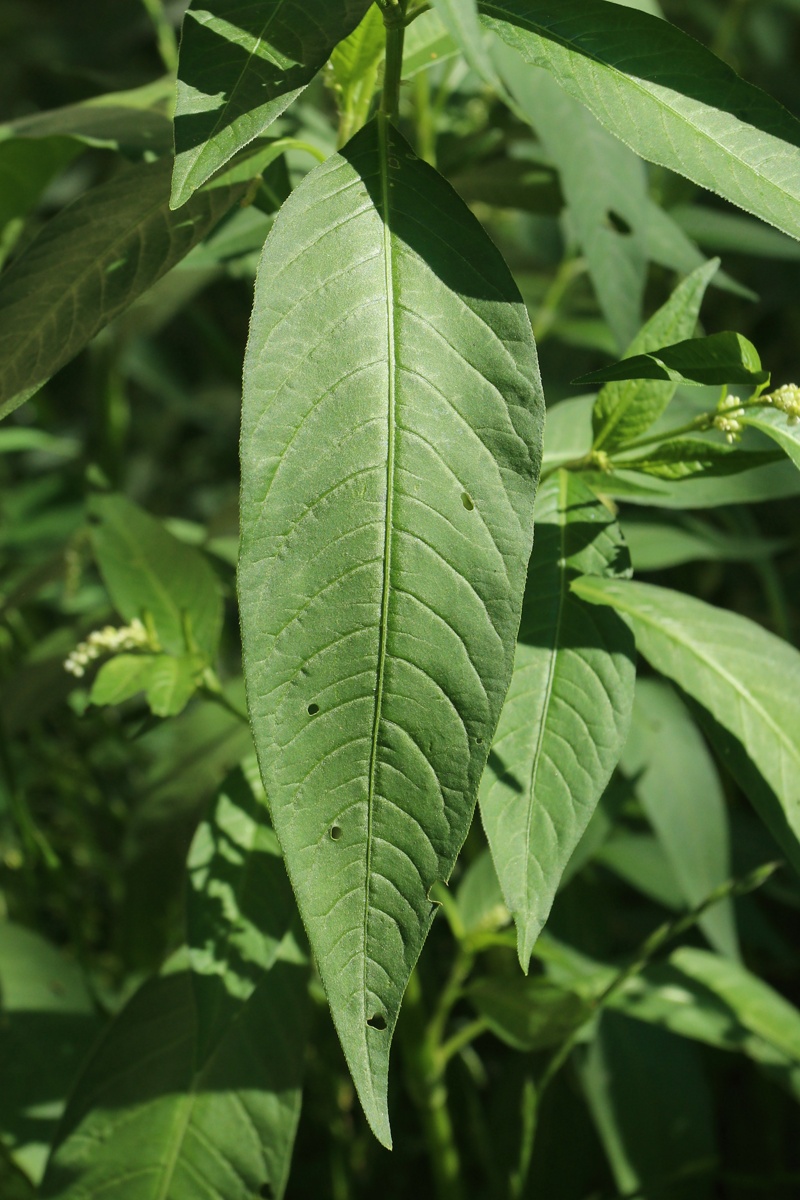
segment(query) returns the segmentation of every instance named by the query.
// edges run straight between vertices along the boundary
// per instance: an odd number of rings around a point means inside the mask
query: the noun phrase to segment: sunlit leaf
[[[403,991],[432,919],[431,885],[448,878],[471,817],[477,787],[509,680],[532,532],[532,506],[541,448],[541,390],[529,320],[507,268],[477,222],[445,183],[381,117],[297,187],[277,219],[261,259],[245,371],[242,445],[243,507],[239,581],[248,701],[271,812],[349,1064],[367,1115],[380,1140],[389,1142],[386,1096],[389,1045]]]
[[[572,381],[580,385],[626,380],[667,380],[679,385],[712,385],[737,384],[757,386],[769,381],[769,373],[763,369],[756,348],[743,335],[733,332],[723,332],[703,338],[688,339],[675,344],[657,348],[646,354],[636,354]]]

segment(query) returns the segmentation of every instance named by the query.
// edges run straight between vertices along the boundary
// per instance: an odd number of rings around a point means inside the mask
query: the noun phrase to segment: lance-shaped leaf
[[[216,1200],[251,1200],[255,1196],[282,1197],[285,1188],[299,1113],[308,1013],[308,964],[294,937],[295,909],[277,845],[265,816],[263,797],[255,795],[240,770],[224,782],[208,819],[200,826],[190,852],[187,906],[190,970],[175,963],[170,973],[143,986],[107,1029],[89,1061],[70,1100],[41,1194],[61,1200],[88,1200],[111,1195],[132,1200],[194,1200],[199,1195],[213,1195]]]
[[[505,90],[498,76],[486,45],[486,34],[479,20],[476,0],[431,0],[432,9],[438,16],[450,36],[459,47],[470,67],[496,91],[500,96],[505,97]]]
[[[655,422],[673,398],[677,385],[671,382],[635,381],[608,383],[598,394],[592,414],[592,425],[595,448],[603,447],[610,450],[627,440],[640,436]],[[666,302],[646,323],[628,348],[627,355],[640,355],[676,340],[688,338],[694,333],[701,305],[708,285],[718,268],[719,260],[715,259],[699,267],[680,283]]]
[[[51,220],[23,256],[0,279],[0,418],[26,401],[101,330],[196,246],[247,188],[245,184],[217,188],[198,194],[179,215],[168,209],[170,161],[161,160],[153,164],[138,164],[85,194]]]
[[[613,607],[632,622],[638,648],[656,670],[671,678],[737,741],[752,773],[761,776],[768,786],[750,787],[747,771],[736,774],[763,818],[795,866],[800,867],[800,748],[800,652],[751,621],[678,592],[643,583],[602,579],[584,579],[574,582],[573,591],[590,602]]]
[[[561,471],[542,489],[537,506],[537,535],[529,573],[513,676],[480,790],[481,814],[504,895],[517,927],[519,960],[526,971],[533,946],[549,912],[562,873],[582,834],[618,760],[627,732],[634,690],[634,640],[624,620],[599,621],[589,606],[576,602],[568,587],[575,576],[627,573],[630,564],[618,527],[606,508],[576,475]]]
[[[686,479],[696,475],[715,477],[740,473],[782,459],[781,451],[751,451],[739,449],[732,445],[696,437],[671,440],[655,446],[648,452],[634,458],[614,459],[615,465],[622,469],[643,473],[652,477],[670,480]]]
[[[261,134],[297,97],[326,62],[337,43],[349,35],[367,11],[371,0],[259,0],[193,0],[184,18],[179,60],[175,120],[175,158],[171,203],[175,209],[181,205],[239,150]]]
[[[576,385],[640,379],[670,381],[674,384],[688,386],[738,384],[756,387],[769,381],[769,373],[763,370],[757,350],[742,334],[726,331],[706,337],[689,339],[642,354],[637,354],[575,380]]]
[[[245,370],[242,440],[242,542],[239,579],[248,700],[267,797],[340,1037],[366,1113],[380,1140],[389,1141],[386,1095],[389,1045],[402,994],[432,919],[431,885],[448,877],[471,818],[477,787],[509,680],[532,534],[532,509],[541,451],[542,402],[535,348],[526,311],[504,262],[462,201],[380,115],[339,154],[307,176],[285,204],[265,245],[259,271]]]
[[[674,170],[800,239],[800,123],[773,98],[744,81],[702,45],[664,20],[598,0],[480,0],[479,7],[490,27],[529,63],[549,69],[566,91],[587,106],[606,128],[646,159]]]
[[[600,307],[614,334],[618,346],[624,348],[632,341],[641,324],[641,309],[647,273],[647,227],[649,212],[645,166],[640,159],[608,133],[585,107],[564,92],[547,72],[532,68],[501,43],[495,56],[518,107],[534,126],[547,154],[557,168],[567,207],[565,223],[572,240],[576,240],[585,256]]]

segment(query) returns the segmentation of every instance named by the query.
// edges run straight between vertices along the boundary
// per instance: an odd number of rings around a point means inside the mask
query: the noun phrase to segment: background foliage
[[[749,894],[728,884],[785,855],[744,800],[736,745],[685,694],[706,702],[654,633],[643,652],[681,691],[642,671],[624,756],[567,868],[544,934],[518,947],[535,960],[526,979],[479,821],[471,830],[404,1003],[390,1093],[395,1149],[390,1160],[365,1124],[317,981],[309,963],[273,835],[253,818],[261,799],[244,705],[234,571],[238,541],[238,442],[242,365],[258,254],[274,210],[365,109],[342,51],[269,131],[286,140],[284,156],[266,155],[260,191],[236,176],[168,216],[157,159],[171,147],[170,103],[180,2],[5,0],[0,25],[8,49],[0,100],[0,254],[22,311],[5,325],[1,397],[15,410],[0,428],[0,672],[0,1000],[2,1195],[28,1197],[38,1188],[67,1097],[71,1099],[40,1194],[59,1198],[110,1186],[135,1164],[141,1188],[157,1179],[162,1157],[181,1147],[172,1196],[192,1195],[199,1175],[224,1195],[280,1195],[305,1086],[287,1197],[399,1197],[437,1185],[442,1196],[657,1197],[791,1200],[800,1184],[796,1105],[800,1096],[799,884],[787,865]],[[701,305],[703,331],[738,330],[753,342],[776,384],[800,376],[800,247],[665,168],[647,166],[542,73],[536,88],[501,100],[453,50],[443,27],[410,28],[399,127],[471,206],[508,262],[530,312],[550,411],[545,465],[573,457],[591,412],[572,381],[613,361],[685,276],[717,254],[723,262]],[[800,476],[788,462],[722,478],[663,482],[659,508],[621,482],[602,550],[613,563],[621,529],[637,577],[745,616],[796,645],[800,634],[800,551],[796,515]],[[793,0],[663,0],[664,15],[796,113],[800,112],[800,6]],[[44,226],[43,261],[54,229],[77,232],[63,272],[98,272],[93,311],[116,317],[27,404],[16,409],[20,379],[46,354],[26,333],[44,319],[60,358],[44,363],[42,379],[63,363],[74,317],[56,286],[44,312],[23,308],[34,277],[22,254]],[[145,267],[153,250],[159,269],[112,273],[84,237],[125,201],[139,204],[153,185],[154,208],[134,231]],[[63,663],[95,629],[128,624],[142,608],[141,588],[155,624],[134,649],[77,678]],[[561,1044],[572,1052],[542,1098],[530,1171],[525,1156],[536,1108],[533,1084]],[[651,933],[723,888],[721,900],[637,959]],[[716,390],[680,389],[670,412],[689,416],[716,401]],[[622,673],[626,633],[610,607],[592,609],[605,643],[618,638]],[[558,496],[544,490],[542,545],[560,528]],[[714,619],[703,645],[748,656]],[[75,1128],[114,1141],[110,1153],[86,1157]],[[601,1021],[581,1026],[591,1003],[612,986]],[[774,800],[765,784],[759,812],[777,835]],[[366,39],[358,71],[379,71]],[[125,1072],[147,1052],[159,1068]],[[248,917],[267,910],[275,916],[268,931]],[[657,344],[691,337],[693,322]],[[201,239],[227,205],[233,215]],[[193,622],[182,624],[183,585]],[[765,734],[763,761],[777,761]],[[631,957],[643,969],[620,977]]]

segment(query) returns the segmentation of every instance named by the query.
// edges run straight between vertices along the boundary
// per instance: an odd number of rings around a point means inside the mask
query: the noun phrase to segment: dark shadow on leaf
[[[524,793],[524,788],[514,772],[508,768],[500,755],[494,750],[490,750],[487,761],[487,767],[496,774],[498,782],[501,782],[516,792],[520,794]]]

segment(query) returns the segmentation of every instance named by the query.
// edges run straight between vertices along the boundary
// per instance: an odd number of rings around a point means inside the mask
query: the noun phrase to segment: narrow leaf
[[[609,451],[618,445],[641,435],[655,422],[673,398],[677,386],[670,382],[634,382],[607,384],[598,394],[592,415],[595,448],[605,447]],[[719,265],[719,260],[715,259],[697,269],[679,284],[665,304],[650,318],[628,348],[627,355],[640,355],[676,339],[688,338],[694,333],[705,292]]]
[[[498,48],[497,62],[521,112],[529,119],[558,173],[567,208],[565,215],[567,230],[584,253],[600,307],[614,334],[620,349],[630,344],[641,324],[641,310],[647,271],[647,222],[649,207],[644,163],[603,128],[587,109],[563,91],[548,72],[533,69],[502,43]]]
[[[480,790],[481,815],[507,905],[517,925],[520,964],[527,970],[533,945],[549,913],[562,872],[587,825],[622,750],[630,717],[634,683],[634,641],[624,621],[597,621],[590,607],[575,603],[568,586],[578,574],[622,574],[629,569],[627,553],[612,515],[575,474],[560,472],[542,489],[537,506],[537,530],[511,684]]]
[[[187,650],[200,652],[207,661],[215,657],[222,623],[222,601],[214,572],[200,551],[178,540],[164,528],[163,524],[120,495],[97,495],[90,501],[90,513],[95,521],[92,527],[92,546],[104,581],[116,608],[128,622],[136,618],[152,625],[162,649],[174,655],[183,655]]]
[[[379,81],[379,71],[384,55],[386,38],[382,12],[377,4],[372,4],[358,27],[332,51],[330,63],[340,116],[340,144],[365,123]],[[347,136],[342,136],[342,127],[347,132]]]
[[[791,861],[800,866],[800,738],[800,652],[749,620],[675,591],[637,582],[585,578],[574,583],[573,590],[585,600],[613,607],[632,621],[638,649],[658,671],[671,678],[733,736],[770,789],[753,802],[766,809],[765,818]]]
[[[73,147],[73,153],[83,145],[126,152],[145,151],[160,155],[170,150],[172,141],[171,105],[173,88],[168,76],[139,88],[96,96],[82,102],[25,116],[0,126],[0,141],[9,138],[40,141],[44,139],[67,139],[79,144]]]
[[[752,451],[740,449],[736,446],[697,437],[670,440],[655,446],[647,453],[635,458],[615,459],[615,465],[621,469],[644,473],[652,477],[670,480],[686,479],[699,474],[709,477],[735,474],[782,459],[780,451]]]
[[[556,6],[549,0],[479,0],[486,24],[530,63],[550,70],[567,93],[582,102],[609,130],[644,158],[675,171],[800,239],[800,123],[770,96],[744,81],[702,45],[667,22],[599,0],[561,0]]]
[[[198,244],[244,192],[244,186],[216,189],[196,196],[189,207],[177,215],[170,214],[167,203],[171,162],[163,159],[155,164],[138,164],[85,194],[51,220],[25,253],[0,279],[0,418],[26,401],[101,330]]]
[[[381,1140],[389,1142],[386,1096],[389,1044],[405,985],[433,917],[429,888],[448,877],[471,820],[475,794],[510,676],[532,530],[532,507],[541,451],[541,389],[529,318],[498,251],[453,191],[380,116],[295,189],[277,219],[261,258],[245,370],[242,443],[243,502],[240,595],[248,698],[262,773],[275,825],[351,1071],[370,1122]]]
[[[505,90],[498,76],[486,45],[486,34],[479,20],[476,0],[431,0],[432,7],[452,39],[462,51],[469,66],[501,96],[505,96]]]
[[[260,134],[292,103],[326,62],[337,43],[350,34],[367,11],[371,0],[309,0],[305,3],[264,0],[255,5],[249,0],[193,0],[184,18],[179,60],[175,120],[176,153],[170,206],[178,208],[230,158]]]
[[[727,331],[705,337],[689,339],[653,350],[646,354],[637,354],[574,380],[575,384],[590,384],[626,380],[668,380],[678,385],[714,385],[737,384],[756,386],[769,381],[769,373],[763,370],[756,348],[741,334]]]
[[[636,794],[668,857],[687,904],[693,908],[731,877],[730,840],[724,796],[716,767],[697,728],[673,689],[657,679],[637,679],[631,732],[621,760],[622,769],[634,780]],[[714,947],[732,958],[739,957],[732,901],[728,899],[714,906],[700,918],[699,925]]]

